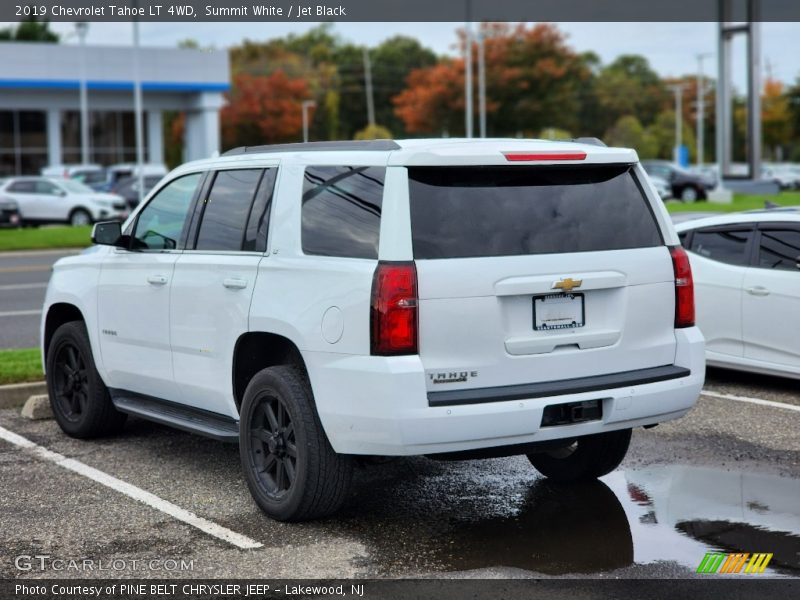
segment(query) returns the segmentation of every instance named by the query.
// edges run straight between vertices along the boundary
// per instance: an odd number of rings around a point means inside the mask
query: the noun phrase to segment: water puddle
[[[499,567],[509,567],[555,575],[604,572],[625,567],[669,561],[695,572],[706,553],[773,553],[765,574],[800,576],[800,480],[764,475],[685,466],[663,466],[640,470],[617,471],[596,482],[567,486],[555,484],[544,479],[526,480],[517,477],[477,471],[422,476],[421,488],[391,501],[397,512],[380,509],[377,521],[360,530],[360,539],[370,538],[376,565],[401,565],[420,570],[455,571]],[[459,489],[452,489],[463,476],[473,480]],[[470,485],[482,480],[483,491],[477,491]],[[379,527],[381,535],[375,538],[375,527]]]

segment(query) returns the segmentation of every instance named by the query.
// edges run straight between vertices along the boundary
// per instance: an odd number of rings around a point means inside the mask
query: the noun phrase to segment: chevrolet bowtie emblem
[[[582,284],[582,280],[579,279],[577,280],[571,278],[567,278],[559,281],[554,282],[551,289],[557,289],[561,290],[565,292],[569,292],[576,288],[580,287]]]

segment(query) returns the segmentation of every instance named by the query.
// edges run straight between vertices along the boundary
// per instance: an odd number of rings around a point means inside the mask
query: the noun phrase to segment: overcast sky
[[[674,76],[696,72],[696,55],[700,53],[716,53],[716,23],[558,23],[559,27],[568,34],[570,44],[579,51],[593,50],[607,63],[623,53],[636,53],[646,56],[653,67],[663,76]],[[251,22],[247,23],[142,23],[140,27],[142,44],[154,46],[174,46],[180,39],[193,38],[201,44],[222,48],[237,44],[243,39],[263,40],[292,33],[302,33],[316,24],[310,23],[288,23]],[[438,53],[451,55],[454,51],[455,30],[461,23],[337,23],[334,30],[344,38],[358,44],[374,45],[396,33],[415,37]],[[762,23],[764,67],[770,69],[773,75],[785,82],[793,82],[800,74],[800,23]],[[130,23],[91,23],[87,40],[90,44],[130,44],[132,27]],[[744,42],[740,40],[734,50],[739,69],[735,69],[735,86],[743,90]],[[55,23],[51,26],[62,35],[74,30],[71,23]],[[714,72],[713,59],[707,62],[707,72]],[[66,43],[75,43],[74,37]]]

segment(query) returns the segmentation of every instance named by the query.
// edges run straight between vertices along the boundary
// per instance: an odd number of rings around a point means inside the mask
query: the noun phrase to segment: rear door
[[[800,370],[800,264],[800,223],[763,223],[759,226],[757,255],[755,265],[745,271],[743,286],[743,332],[745,357]]]
[[[222,170],[216,173],[198,208],[187,249],[177,261],[174,273],[170,311],[171,346],[176,381],[183,400],[196,408],[237,417],[232,386],[232,364],[236,342],[241,335],[248,331],[248,316],[259,264],[265,251],[269,213],[277,172],[275,167]]]
[[[39,220],[45,218],[44,208],[41,203],[36,193],[36,183],[34,179],[14,180],[6,187],[5,192],[12,197],[19,207],[20,215],[23,220]]]
[[[706,339],[706,351],[722,355],[738,357],[744,357],[742,301],[742,288],[747,267],[750,261],[754,225],[745,223],[705,228],[693,231],[687,243],[694,277],[697,323]]]
[[[542,382],[635,370],[674,364],[676,344],[674,332],[675,303],[674,276],[670,254],[631,164],[565,166],[408,167],[413,251],[419,279],[420,355],[426,370],[429,391]]]

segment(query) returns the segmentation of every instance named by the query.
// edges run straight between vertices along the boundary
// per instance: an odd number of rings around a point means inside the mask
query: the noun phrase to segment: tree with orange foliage
[[[222,137],[223,147],[228,148],[238,146],[300,141],[302,126],[301,102],[309,97],[310,91],[307,82],[303,79],[291,79],[281,69],[266,76],[259,76],[246,73],[234,75],[231,90],[227,95],[227,103],[221,110]]]
[[[583,84],[593,76],[585,58],[567,46],[565,36],[553,24],[538,24],[531,27],[521,24],[513,27],[504,23],[482,24],[484,38],[487,81],[487,112],[491,115],[488,121],[490,132],[495,135],[532,135],[549,126],[573,131],[577,127]],[[395,111],[410,133],[464,134],[464,82],[465,72],[463,59],[443,60],[434,66],[413,71],[407,79],[407,88],[394,98]],[[473,64],[477,63],[476,49],[473,48]],[[465,37],[460,31],[461,46],[463,50]]]
[[[782,158],[778,148],[788,145],[792,140],[792,130],[791,115],[788,98],[784,91],[783,83],[773,78],[766,78],[762,95],[762,127],[763,143],[766,155],[774,159]]]

